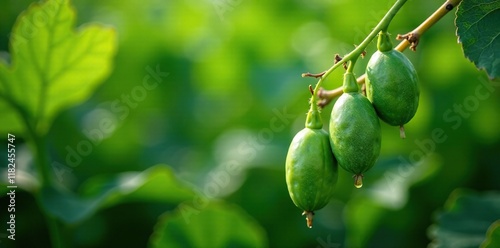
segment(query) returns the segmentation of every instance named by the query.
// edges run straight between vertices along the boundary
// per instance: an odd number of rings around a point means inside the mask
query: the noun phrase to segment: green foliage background
[[[326,243],[347,247],[421,247],[430,243],[428,228],[452,191],[458,188],[467,188],[477,191],[500,190],[500,158],[500,82],[488,82],[486,75],[465,59],[455,36],[454,14],[447,15],[424,35],[416,52],[405,52],[416,68],[420,78],[421,96],[419,109],[415,117],[406,127],[407,140],[400,140],[398,129],[382,123],[382,152],[376,166],[365,175],[365,186],[360,190],[353,188],[351,175],[341,170],[335,197],[326,208],[317,212],[314,229],[308,229],[299,209],[294,206],[286,191],[284,164],[287,149],[293,135],[303,127],[309,96],[308,86],[317,80],[299,77],[302,72],[320,72],[332,65],[334,53],[345,54],[364,38],[394,1],[247,1],[193,1],[170,1],[150,0],[142,1],[81,0],[72,2],[78,14],[77,23],[99,22],[117,28],[118,46],[112,74],[87,101],[58,115],[48,133],[50,160],[66,166],[61,181],[71,190],[84,194],[93,188],[81,186],[97,176],[105,178],[116,173],[145,170],[157,164],[169,164],[178,179],[204,196],[225,171],[229,173],[228,183],[216,190],[217,199],[245,213],[243,219],[261,231],[268,247],[320,247]],[[69,226],[66,237],[74,247],[146,246],[160,216],[176,213],[182,205],[196,208],[189,218],[195,219],[206,211],[220,214],[203,222],[207,229],[225,215],[209,207],[197,208],[189,196],[169,196],[168,200],[158,200],[167,189],[157,186],[149,190],[154,196],[137,194],[115,204],[107,203],[91,217]],[[48,247],[49,237],[41,211],[32,195],[24,191],[17,191],[16,242],[0,237],[1,245],[27,247],[35,243]],[[389,28],[394,37],[412,30],[442,3],[429,1],[425,4],[414,0],[408,2],[394,19]],[[140,85],[148,72],[147,67],[169,73],[159,86],[149,91],[143,100],[121,112],[111,111],[111,104]],[[0,57],[8,62],[8,38],[16,18],[32,1],[0,1]],[[84,133],[97,128],[103,118],[110,118],[116,126],[74,167],[67,164],[68,149],[76,149],[81,140],[88,140]],[[34,172],[27,146],[17,152],[19,171]],[[330,89],[340,86],[342,70],[338,70],[327,79],[325,86]],[[358,61],[355,72],[361,76],[368,59]],[[187,224],[184,233],[205,232]],[[331,103],[323,112],[325,126],[331,110]],[[6,208],[1,207],[1,223],[7,222]],[[7,206],[7,196],[2,193],[1,206]],[[184,245],[195,245],[187,234]],[[373,42],[367,50],[369,56],[376,48]],[[237,166],[236,172],[230,175],[227,168]],[[260,244],[249,240],[244,247]],[[227,220],[228,228],[239,225]],[[16,134],[18,144],[22,143],[21,134]],[[177,218],[172,225],[184,223]]]

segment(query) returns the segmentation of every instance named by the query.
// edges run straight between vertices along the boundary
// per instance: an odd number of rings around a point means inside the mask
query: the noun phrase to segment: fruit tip
[[[354,175],[354,186],[359,189],[360,188],[363,186],[363,182],[362,181],[363,175],[361,174],[358,174]]]
[[[306,224],[308,228],[312,228],[314,212],[312,211],[305,211],[301,214],[304,215],[306,215]]]
[[[404,126],[402,125],[400,125],[400,136],[403,140],[404,139],[406,138]]]

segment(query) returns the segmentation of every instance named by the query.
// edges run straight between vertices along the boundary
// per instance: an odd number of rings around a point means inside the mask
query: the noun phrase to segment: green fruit
[[[368,98],[372,103],[379,117],[385,122],[391,125],[401,127],[401,135],[404,139],[404,132],[403,125],[409,122],[415,114],[418,107],[419,98],[418,77],[415,69],[409,60],[400,52],[393,49],[387,34],[380,32],[378,40],[378,51],[374,53],[368,63],[366,70],[366,93]]]
[[[356,187],[361,188],[363,173],[370,169],[375,163],[380,152],[381,144],[381,133],[379,120],[372,105],[368,99],[359,92],[355,76],[348,72],[344,74],[344,92],[335,103],[331,113],[329,130],[332,150],[340,166],[344,169],[354,174]]]
[[[314,211],[323,208],[329,201],[332,195],[334,186],[337,180],[338,174],[338,170],[337,163],[332,153],[327,132],[322,129],[321,119],[317,110],[311,110],[308,114],[305,128],[298,132],[293,139],[290,145],[286,159],[286,181],[289,193],[292,200],[296,206],[304,211],[302,215],[306,215],[307,225],[311,229]]]

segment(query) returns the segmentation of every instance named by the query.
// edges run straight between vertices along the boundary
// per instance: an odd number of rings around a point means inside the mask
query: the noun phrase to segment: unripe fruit
[[[373,54],[368,63],[366,70],[366,93],[368,98],[372,103],[379,117],[385,122],[391,125],[401,127],[401,137],[405,138],[403,125],[409,122],[415,114],[418,107],[419,98],[418,77],[415,69],[409,60],[399,51],[392,49],[392,45],[387,34],[380,32],[378,40],[378,51]]]
[[[363,173],[370,169],[375,163],[379,155],[381,146],[381,133],[379,120],[372,105],[368,99],[359,92],[355,76],[348,72],[344,74],[344,92],[335,103],[331,113],[329,130],[332,150],[338,162],[340,167],[354,174],[356,188],[362,187],[362,181]]]
[[[297,133],[291,142],[286,159],[286,181],[289,193],[292,200],[296,206],[304,211],[302,215],[306,215],[307,225],[310,229],[312,226],[314,211],[323,208],[329,201],[333,192],[333,188],[336,183],[338,175],[338,170],[337,163],[333,155],[330,147],[329,136],[322,128],[320,116],[318,110],[310,110],[306,122],[306,127]]]

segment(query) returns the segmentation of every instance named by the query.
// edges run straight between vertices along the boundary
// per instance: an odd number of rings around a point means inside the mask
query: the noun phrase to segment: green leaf
[[[433,241],[429,247],[454,247],[458,248],[473,247],[479,247],[481,243],[485,240],[487,229],[492,223],[500,219],[500,193],[496,192],[490,192],[479,194],[474,192],[463,190],[454,190],[445,205],[444,211],[439,212],[435,219],[436,224],[432,225],[429,229],[429,235]]]
[[[500,220],[497,220],[489,227],[487,233],[487,237],[485,241],[481,244],[481,248],[491,248],[500,247]]]
[[[68,0],[49,0],[42,3],[34,3],[18,17],[10,37],[10,48],[12,63],[10,67],[0,62],[0,109],[4,110],[9,119],[0,125],[0,130],[11,130],[11,124],[18,130],[19,117],[23,116],[24,122],[28,122],[37,133],[43,134],[47,131],[56,115],[60,111],[80,103],[88,98],[95,89],[110,73],[112,65],[112,58],[116,51],[116,35],[114,30],[98,24],[87,24],[74,31],[75,12]],[[9,104],[10,108],[6,109],[5,103]]]
[[[252,218],[245,212],[237,206],[220,202],[208,204],[205,208],[196,210],[180,207],[176,212],[164,214],[160,219],[150,240],[151,247],[158,248],[169,247],[167,248],[182,247],[267,247],[267,240],[266,235],[262,227]],[[194,211],[189,220],[185,218],[186,211]]]
[[[189,187],[177,178],[171,168],[163,165],[157,165],[143,172],[134,172],[124,173],[107,177],[100,176],[96,178],[91,179],[82,186],[82,194],[78,195],[62,188],[46,187],[42,189],[41,193],[42,205],[45,210],[52,215],[67,223],[75,223],[83,220],[102,208],[112,206],[127,201],[161,202],[177,204],[190,200],[194,197],[194,191]]]
[[[465,56],[475,64],[477,68],[485,70],[491,79],[498,78],[500,74],[500,24],[500,1],[496,0],[468,0],[463,2],[458,6],[457,15],[455,23],[457,27],[457,34],[459,41],[462,45]]]

